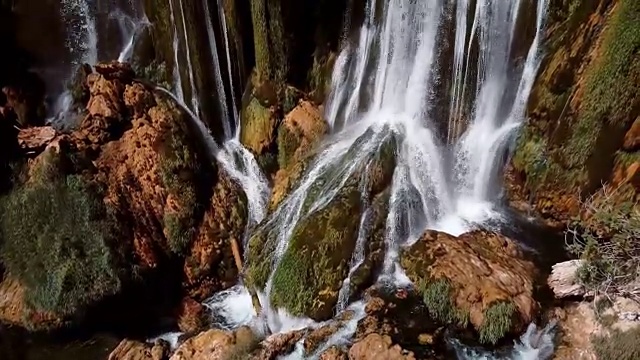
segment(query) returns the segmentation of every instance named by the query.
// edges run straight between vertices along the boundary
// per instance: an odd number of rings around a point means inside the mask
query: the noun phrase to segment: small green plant
[[[170,91],[172,90],[173,86],[170,82],[171,77],[164,62],[159,62],[154,59],[153,61],[145,66],[134,64],[134,70],[138,77],[145,79],[157,85]]]
[[[513,303],[501,301],[496,303],[495,303],[485,310],[484,315],[484,320],[479,330],[480,334],[480,342],[495,344],[507,334],[511,328],[515,307]]]
[[[160,174],[163,185],[178,203],[179,208],[175,211],[169,211],[165,213],[163,218],[169,249],[175,254],[182,254],[190,243],[194,232],[196,208],[197,204],[195,176],[200,168],[195,154],[184,137],[180,135],[183,133],[179,128],[175,127],[169,131],[168,136],[160,165]]]
[[[592,338],[593,347],[599,360],[633,360],[640,359],[640,327],[636,327],[628,331],[613,330],[610,336],[596,336]]]
[[[25,285],[28,303],[39,310],[51,312],[62,316],[71,314],[88,305],[119,291],[120,281],[117,268],[113,261],[109,245],[114,240],[114,222],[110,221],[102,200],[80,176],[74,175],[55,174],[52,167],[47,166],[47,178],[36,179],[14,190],[2,199],[0,229],[5,242],[2,246],[0,255],[8,273]]]
[[[574,226],[566,231],[569,251],[583,260],[577,275],[580,282],[588,289],[597,293],[612,294],[623,293],[626,286],[635,283],[640,277],[640,245],[637,240],[640,236],[640,210],[637,204],[631,201],[620,202],[620,188],[612,191],[605,186],[599,193],[589,198],[583,205],[583,212],[591,215],[586,223],[581,219],[576,219]],[[629,197],[623,193],[622,199]]]
[[[469,319],[469,313],[465,311],[456,308],[452,298],[452,287],[450,283],[447,279],[439,279],[433,282],[421,284],[420,287],[423,293],[423,300],[429,311],[429,314],[435,319],[443,323],[448,324],[455,323],[463,327],[467,326]]]

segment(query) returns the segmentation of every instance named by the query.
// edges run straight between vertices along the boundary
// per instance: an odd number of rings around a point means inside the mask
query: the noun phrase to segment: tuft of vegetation
[[[640,338],[640,327],[635,327],[635,328],[627,331],[613,330],[610,336],[596,336],[592,338],[593,347],[599,360],[633,360],[640,359],[640,342],[638,341]]]
[[[456,308],[453,299],[452,291],[453,289],[449,281],[449,280],[443,278],[427,284],[421,284],[420,288],[421,288],[423,295],[423,300],[432,318],[446,324],[451,324],[455,323],[465,328],[468,324],[469,318],[469,313],[465,311]]]
[[[147,80],[154,84],[171,91],[173,90],[173,85],[170,81],[171,77],[165,63],[155,59],[145,66],[134,64],[133,68],[137,76]]]
[[[584,262],[578,270],[578,279],[587,289],[593,291],[597,294],[624,294],[628,285],[635,284],[640,278],[640,245],[637,240],[640,236],[640,208],[637,203],[630,201],[620,203],[617,199],[621,188],[611,191],[604,187],[600,194],[590,197],[583,205],[583,212],[589,214],[588,222],[580,219],[576,220],[574,226],[567,231],[568,248],[571,253],[581,258]],[[633,198],[623,194],[622,198]]]
[[[501,301],[492,305],[484,311],[484,320],[479,330],[481,343],[488,343],[495,344],[507,334],[511,329],[515,307],[513,303]]]
[[[584,171],[583,167],[594,153],[598,140],[604,133],[602,128],[607,127],[625,129],[627,122],[635,119],[629,119],[628,114],[635,100],[640,94],[638,86],[633,80],[640,72],[640,55],[637,50],[640,46],[640,2],[633,0],[621,0],[612,17],[605,32],[602,47],[603,53],[590,73],[587,79],[579,121],[572,126],[571,135],[563,148],[564,159],[570,167]]]
[[[175,254],[183,254],[190,243],[194,233],[195,221],[195,215],[198,205],[196,193],[196,182],[195,175],[198,171],[199,165],[195,154],[184,137],[182,131],[175,126],[168,134],[160,166],[160,171],[162,183],[179,206],[178,210],[171,210],[166,212],[163,219],[169,248]]]
[[[295,153],[301,143],[301,135],[297,132],[295,128],[291,128],[285,124],[281,124],[278,128],[278,137],[277,141],[278,147],[278,164],[281,169],[287,169],[293,162]]]
[[[90,304],[119,291],[121,283],[109,246],[115,240],[114,224],[110,219],[100,195],[78,175],[66,175],[55,172],[55,160],[40,167],[30,182],[14,190],[2,199],[1,206],[0,230],[4,239],[0,253],[2,261],[8,272],[26,286],[26,297],[29,304],[38,310],[49,312],[62,316],[73,314]]]

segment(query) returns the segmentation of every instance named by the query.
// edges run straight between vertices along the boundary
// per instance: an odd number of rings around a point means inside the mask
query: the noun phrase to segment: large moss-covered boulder
[[[356,184],[351,183],[344,187],[340,192],[325,208],[308,215],[296,226],[287,249],[274,273],[271,295],[271,302],[274,307],[285,308],[294,315],[305,315],[319,321],[330,318],[338,298],[338,291],[349,270],[349,261],[355,247],[358,233],[358,221],[361,211],[361,197]]]
[[[425,303],[433,317],[443,322],[464,326],[468,322],[479,332],[481,342],[495,343],[508,333],[517,333],[533,320],[539,305],[534,298],[535,266],[523,258],[522,252],[514,241],[498,234],[485,231],[475,231],[456,237],[445,233],[429,230],[415,243],[401,253],[401,264],[409,278],[422,290]]]
[[[387,211],[389,192],[385,190],[390,184],[395,165],[395,153],[396,143],[393,134],[382,128],[381,133],[370,130],[356,140],[351,149],[344,154],[325,170],[309,187],[302,202],[300,220],[296,223],[286,249],[274,271],[270,298],[272,306],[285,308],[293,314],[307,316],[317,320],[324,320],[330,317],[338,300],[340,290],[349,273],[349,267],[354,251],[359,232],[371,240],[366,242],[364,250],[365,260],[354,275],[349,295],[355,294],[372,281],[376,268],[382,261],[383,232]],[[253,235],[249,242],[246,275],[248,287],[264,288],[275,265],[273,255],[281,230],[278,217],[285,215],[278,209]],[[368,206],[373,206],[366,229],[359,229],[360,218]],[[326,204],[317,201],[329,190],[337,187],[338,191]],[[365,146],[367,141],[373,141],[371,136],[378,136],[383,140],[372,147]],[[345,170],[354,165],[353,161],[357,162],[351,172]]]

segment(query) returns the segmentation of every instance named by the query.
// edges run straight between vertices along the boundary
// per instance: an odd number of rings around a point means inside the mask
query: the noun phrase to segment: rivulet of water
[[[254,194],[257,200],[249,204],[251,222],[268,230],[275,240],[271,273],[264,289],[257,289],[263,313],[256,314],[270,333],[314,325],[310,319],[293,317],[284,309],[273,309],[270,305],[272,281],[297,225],[311,213],[327,207],[349,180],[358,179],[363,197],[368,182],[367,171],[384,144],[392,139],[396,145],[395,156],[396,164],[391,183],[385,237],[385,257],[380,280],[402,284],[408,281],[398,263],[399,248],[413,243],[428,229],[435,229],[457,235],[487,222],[501,219],[500,209],[496,204],[499,195],[501,170],[514,135],[522,122],[526,103],[541,60],[540,45],[548,0],[534,0],[536,14],[534,23],[523,20],[522,1],[469,0],[431,0],[415,1],[393,0],[368,0],[366,7],[366,16],[355,40],[346,43],[337,59],[332,78],[332,90],[327,100],[325,114],[332,132],[295,188],[276,210],[267,215],[265,211],[269,189],[253,158],[237,141],[238,127],[236,111],[221,106],[226,114],[225,143],[217,149],[216,158],[249,195]],[[370,229],[370,208],[365,199],[360,216],[357,243],[350,262],[351,270],[343,282],[337,311],[348,308],[350,276],[362,260]],[[246,289],[239,288],[208,303],[233,324],[247,323],[238,306],[232,311],[222,304],[248,303]],[[538,333],[534,326],[514,349],[517,354],[545,354],[549,347],[548,332]],[[532,26],[532,38],[518,37],[517,30],[523,26]],[[452,54],[443,54],[440,50],[448,39],[453,39]],[[529,46],[526,55],[519,55],[513,47],[524,42]],[[217,51],[215,76],[231,76],[221,72]],[[450,82],[447,93],[438,90],[444,80]],[[214,38],[210,34],[211,52],[216,47]],[[452,73],[443,75],[443,69],[450,69]],[[537,338],[536,344],[526,341]]]

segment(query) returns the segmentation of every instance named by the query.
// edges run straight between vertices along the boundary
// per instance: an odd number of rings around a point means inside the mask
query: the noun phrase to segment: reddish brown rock
[[[349,360],[415,360],[415,355],[411,352],[403,350],[400,346],[394,344],[389,336],[376,334],[370,334],[362,340],[355,343],[349,350]]]
[[[423,281],[433,281],[439,279],[447,279],[452,288],[452,300],[456,307],[469,312],[469,320],[476,329],[480,329],[484,320],[484,311],[494,304],[501,301],[514,303],[517,320],[513,325],[512,331],[517,332],[533,320],[538,308],[538,304],[533,297],[536,270],[533,264],[523,258],[523,253],[514,241],[498,234],[486,231],[475,231],[456,237],[445,233],[429,230],[413,245],[402,254],[401,261],[403,267],[413,282],[417,284]]]
[[[133,83],[133,84],[125,86],[125,90],[123,96],[124,104],[133,111],[134,118],[139,118],[144,116],[155,103],[152,93],[141,84],[139,83]]]
[[[202,333],[189,339],[179,346],[175,353],[171,356],[170,360],[201,360],[224,359],[233,351],[234,339],[233,333],[213,329]]]
[[[638,117],[633,123],[631,127],[627,132],[624,138],[623,149],[630,152],[640,150],[640,117]]]
[[[289,353],[293,350],[296,343],[305,335],[305,331],[303,330],[273,335],[269,337],[261,343],[261,348],[254,358],[254,360],[275,360],[280,355],[284,355]]]
[[[169,352],[168,343],[161,341],[155,344],[144,343],[126,339],[121,341],[119,345],[110,353],[108,360],[167,360]]]
[[[348,358],[347,354],[341,349],[335,346],[332,346],[321,354],[319,359],[322,360],[347,360]]]
[[[204,306],[196,301],[186,296],[182,301],[178,310],[177,318],[178,320],[178,327],[182,332],[190,334],[196,333],[205,329],[208,324],[207,313]]]
[[[26,150],[31,151],[44,147],[50,143],[57,135],[56,131],[50,126],[45,126],[43,127],[33,127],[22,129],[18,132],[18,142],[20,147]]]
[[[25,297],[25,289],[23,285],[10,277],[6,276],[0,283],[0,322],[13,325],[22,326],[34,331],[46,330],[58,328],[63,324],[63,320],[50,313],[37,311],[31,308],[27,303]]]

